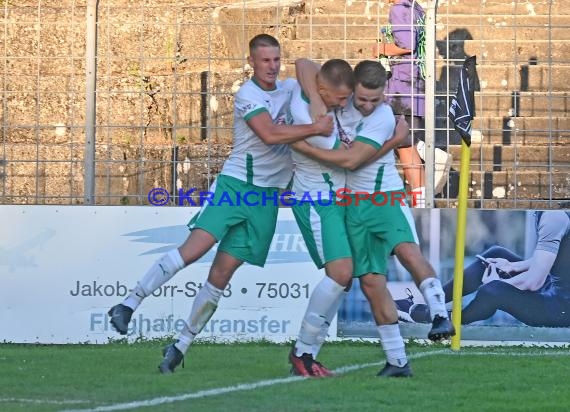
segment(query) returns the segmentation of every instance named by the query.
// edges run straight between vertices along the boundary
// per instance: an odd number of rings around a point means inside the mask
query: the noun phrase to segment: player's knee
[[[211,284],[220,289],[225,289],[225,288],[231,279],[236,268],[220,265],[216,265],[214,264],[211,268],[208,276],[208,280]]]
[[[352,281],[352,275],[353,271],[351,266],[350,268],[343,268],[343,270],[340,270],[333,279],[339,284],[346,288],[349,287]]]
[[[507,285],[503,282],[499,280],[494,280],[480,286],[477,291],[477,296],[481,298],[490,299],[494,300],[500,298],[503,294]]]
[[[344,258],[346,259],[340,259],[327,263],[326,268],[327,275],[337,283],[345,288],[349,288],[352,281],[353,269],[353,265],[351,259]]]
[[[386,278],[380,275],[373,275],[369,274],[360,278],[360,285],[361,289],[365,296],[369,296],[373,294],[378,292],[383,293],[387,291]]]
[[[192,248],[185,243],[179,247],[179,252],[186,266],[191,264],[195,262],[195,261],[199,259],[199,256],[195,255],[195,254]]]
[[[394,252],[400,262],[405,266],[419,260],[424,260],[424,258],[419,247],[416,243],[410,242],[401,242],[394,248]]]

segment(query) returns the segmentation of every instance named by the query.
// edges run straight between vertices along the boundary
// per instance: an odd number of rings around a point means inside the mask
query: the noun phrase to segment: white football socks
[[[330,325],[337,314],[340,307],[345,297],[349,293],[344,289],[343,293],[339,294],[335,301],[331,305],[327,311],[325,317],[325,322],[322,326],[318,334],[316,339],[316,343],[312,347],[312,354],[314,359],[316,359],[318,354],[328,335]]]
[[[202,330],[214,313],[217,308],[219,300],[222,296],[223,290],[217,288],[207,281],[201,289],[200,289],[194,300],[189,318],[187,319],[185,328],[180,333],[175,346],[184,354],[194,339]]]
[[[317,345],[317,337],[324,326],[327,319],[327,313],[331,310],[331,306],[342,294],[345,287],[339,284],[326,275],[317,285],[310,297],[308,305],[295,346],[295,355],[300,356],[304,353],[313,353],[313,345]]]
[[[440,280],[434,277],[432,277],[424,280],[420,283],[419,288],[429,309],[432,321],[436,314],[444,318],[448,318],[448,314],[445,303],[445,297]]]
[[[416,145],[416,149],[421,159],[421,160],[425,161],[425,144],[423,141],[419,140]]]
[[[153,292],[172,278],[177,272],[185,267],[184,262],[177,248],[173,249],[162,256],[155,262],[123,302],[123,304],[134,310],[136,310],[144,298],[150,296]]]
[[[392,365],[400,367],[404,366],[407,362],[407,358],[405,350],[405,345],[399,329],[399,325],[397,324],[381,325],[377,327],[380,337],[381,344],[386,356],[387,362]]]

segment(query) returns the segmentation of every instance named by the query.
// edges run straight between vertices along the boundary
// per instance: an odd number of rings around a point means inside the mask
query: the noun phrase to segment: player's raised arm
[[[311,118],[313,121],[327,114],[328,110],[319,92],[317,78],[321,65],[309,59],[302,58],[295,61],[296,75],[298,81],[303,91],[310,101],[309,105]]]

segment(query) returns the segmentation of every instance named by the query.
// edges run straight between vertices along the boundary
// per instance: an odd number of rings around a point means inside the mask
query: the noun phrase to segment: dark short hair
[[[280,48],[280,44],[276,38],[268,34],[259,34],[255,36],[250,40],[249,44],[249,48],[250,54],[259,47],[276,47]]]
[[[379,61],[365,60],[358,63],[355,67],[354,71],[355,83],[361,85],[367,89],[377,89],[381,87],[385,87],[387,78],[385,69]]]
[[[348,62],[342,59],[332,59],[325,62],[320,69],[320,74],[322,77],[329,85],[338,87],[344,85],[352,89],[354,88],[354,76],[352,68]]]

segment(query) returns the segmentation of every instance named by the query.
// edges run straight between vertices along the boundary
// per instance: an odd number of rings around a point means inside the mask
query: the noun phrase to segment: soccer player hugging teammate
[[[432,327],[428,334],[430,340],[446,339],[456,333],[446,311],[442,288],[433,268],[421,253],[412,215],[406,201],[385,202],[381,207],[369,197],[375,193],[385,193],[389,199],[395,199],[390,193],[404,191],[404,186],[397,169],[393,150],[407,135],[408,127],[399,120],[397,127],[393,113],[383,94],[387,73],[378,61],[362,61],[354,68],[355,86],[352,103],[362,116],[353,133],[347,133],[355,137],[349,149],[343,150],[325,150],[303,142],[293,144],[294,149],[314,159],[348,169],[346,183],[346,188],[351,191],[351,200],[346,206],[346,229],[352,253],[354,276],[359,278],[362,291],[369,301],[387,359],[385,367],[379,372],[378,376],[411,376],[412,372],[407,361],[404,343],[399,330],[397,310],[386,284],[387,261],[390,254],[395,254],[404,266],[412,275],[431,311],[432,317]],[[343,113],[338,117],[341,128],[351,128],[350,124],[343,125]]]
[[[332,118],[325,116],[308,125],[291,125],[288,114],[291,95],[296,83],[294,79],[279,80],[281,48],[278,41],[270,35],[260,34],[251,39],[249,45],[249,63],[253,69],[253,77],[242,85],[234,99],[233,149],[220,174],[211,188],[215,198],[225,195],[231,197],[231,203],[213,207],[206,204],[188,225],[192,232],[180,247],[168,252],[157,260],[140,280],[124,301],[109,310],[110,322],[119,333],[125,335],[133,313],[145,299],[182,269],[196,261],[206,253],[219,241],[219,245],[206,282],[194,299],[190,314],[183,329],[173,343],[165,347],[159,369],[161,373],[172,373],[182,361],[188,348],[215,312],[222,293],[236,270],[244,261],[260,267],[264,266],[275,229],[279,204],[271,202],[260,202],[255,205],[241,205],[237,200],[238,193],[254,192],[272,198],[277,191],[286,187],[292,176],[292,161],[288,144],[315,135],[331,135],[333,128]]]
[[[346,173],[343,168],[318,161],[293,150],[292,156],[295,170],[293,181],[292,190],[296,197],[292,210],[312,260],[319,269],[324,268],[326,275],[317,285],[311,295],[298,337],[289,355],[292,372],[297,375],[326,377],[331,376],[332,372],[315,359],[340,302],[351,282],[353,269],[350,247],[345,229],[344,216],[345,208],[336,204],[335,193],[346,186]],[[331,59],[323,65],[315,76],[316,82],[312,82],[304,90],[299,86],[295,89],[291,102],[291,113],[294,124],[308,124],[312,123],[310,103],[321,102],[325,105],[321,114],[334,115],[334,111],[344,108],[353,92],[354,82],[353,70],[349,63],[340,59]],[[332,136],[316,136],[308,138],[307,142],[314,146],[329,149],[337,148],[342,144],[339,134],[339,126],[336,122]],[[311,196],[309,201],[302,201],[305,195]]]

